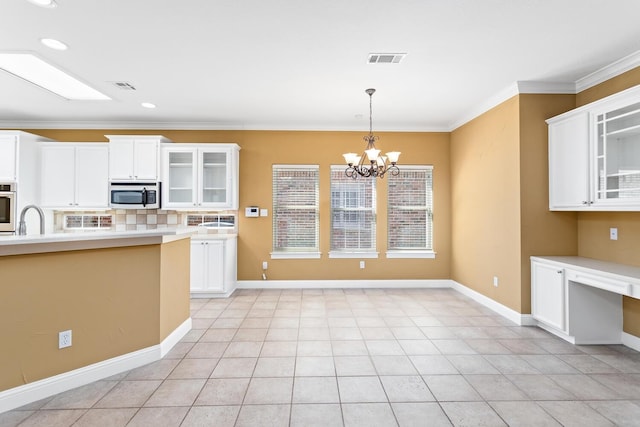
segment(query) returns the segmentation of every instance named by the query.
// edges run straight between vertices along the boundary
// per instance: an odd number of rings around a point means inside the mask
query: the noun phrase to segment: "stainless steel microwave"
[[[0,185],[0,233],[11,233],[15,232],[17,223],[16,218],[17,211],[16,210],[16,183],[6,183],[2,182]]]
[[[114,208],[127,209],[160,209],[160,188],[161,184],[158,182],[112,182],[110,185],[110,206]]]

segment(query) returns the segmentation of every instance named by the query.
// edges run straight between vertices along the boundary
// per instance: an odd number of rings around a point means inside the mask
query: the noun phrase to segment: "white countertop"
[[[599,260],[590,258],[574,256],[532,256],[531,259],[534,260],[539,259],[569,265],[575,268],[587,271],[591,270],[596,271],[605,272],[614,275],[619,276],[633,280],[640,280],[640,267],[638,267]]]
[[[118,232],[107,231],[101,232],[61,233],[54,233],[42,235],[10,236],[0,237],[0,256],[79,250],[155,244],[160,244],[191,237],[196,230],[185,228],[176,228],[174,229],[164,229]]]
[[[237,234],[228,233],[224,234],[214,234],[200,233],[196,233],[191,236],[192,241],[193,240],[218,240],[233,239],[237,238]]]

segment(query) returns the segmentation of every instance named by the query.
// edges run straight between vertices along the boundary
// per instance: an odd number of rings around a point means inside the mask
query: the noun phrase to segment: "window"
[[[377,257],[376,246],[376,194],[375,189],[376,179],[370,178],[354,179],[346,176],[344,172],[344,166],[331,166],[331,248],[330,257],[336,258],[343,257]]]
[[[319,258],[319,167],[315,165],[273,165],[272,197],[273,201],[273,247],[272,258]]]
[[[432,211],[432,166],[403,166],[397,176],[387,175],[388,179],[388,247],[387,258],[435,258],[432,242],[433,238]]]

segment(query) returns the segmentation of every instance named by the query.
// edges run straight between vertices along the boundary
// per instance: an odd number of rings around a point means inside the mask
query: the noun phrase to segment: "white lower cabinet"
[[[236,237],[222,238],[199,238],[193,237],[191,243],[191,270],[190,289],[193,297],[210,297],[230,295],[235,289],[237,278],[237,262]]]
[[[538,321],[564,332],[566,332],[565,326],[566,322],[565,297],[564,270],[556,266],[536,262],[532,262],[531,266],[532,276],[532,316]]]
[[[622,344],[623,318],[622,301],[623,295],[634,298],[640,298],[640,268],[580,257],[558,256],[552,257],[531,257],[532,281],[531,285],[532,315],[537,321],[540,327],[574,344]]]

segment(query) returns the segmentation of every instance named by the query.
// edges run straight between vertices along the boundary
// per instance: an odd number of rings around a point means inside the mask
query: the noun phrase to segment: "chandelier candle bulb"
[[[375,149],[367,149],[369,150],[365,150],[365,152],[370,162],[374,162],[378,160],[378,156],[381,150]]]
[[[345,161],[348,165],[356,164],[358,161],[358,157],[357,153],[347,153],[343,154]]]
[[[393,164],[397,163],[398,160],[401,153],[402,152],[387,152],[386,155],[390,163],[391,162]]]

